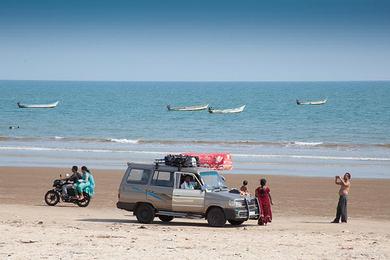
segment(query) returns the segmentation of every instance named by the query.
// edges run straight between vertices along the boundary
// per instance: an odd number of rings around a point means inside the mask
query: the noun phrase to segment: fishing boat
[[[296,101],[297,105],[322,105],[326,103],[327,101],[327,99],[316,101],[306,101],[304,102],[300,101],[297,99]]]
[[[247,105],[244,105],[236,108],[226,109],[214,109],[210,107],[209,106],[208,112],[211,113],[218,113],[222,114],[233,113],[239,113],[243,111],[244,111],[244,110],[246,106]]]
[[[19,102],[17,104],[19,108],[55,108],[59,103],[59,101],[56,101],[56,102],[48,104],[23,104]]]
[[[178,107],[171,107],[169,104],[167,107],[168,111],[195,111],[206,110],[209,106],[209,104],[205,104],[207,105],[190,106]]]

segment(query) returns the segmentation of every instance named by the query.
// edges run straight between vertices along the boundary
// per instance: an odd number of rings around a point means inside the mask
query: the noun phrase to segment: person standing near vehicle
[[[250,195],[250,194],[247,187],[248,183],[248,182],[249,181],[245,180],[244,179],[243,184],[240,189],[240,194],[246,196],[246,195]]]
[[[334,223],[339,223],[341,217],[341,222],[343,223],[347,223],[347,203],[348,195],[351,184],[350,180],[351,178],[351,174],[347,172],[344,175],[342,179],[340,176],[335,176],[335,184],[341,186],[339,190],[339,199],[337,207],[336,218],[331,222]]]
[[[260,180],[260,187],[258,187],[255,191],[255,195],[257,198],[259,202],[260,210],[260,216],[258,222],[259,225],[268,225],[266,224],[272,221],[272,214],[271,205],[273,205],[272,198],[270,192],[270,190],[268,186],[266,186],[267,181],[264,178]]]
[[[67,197],[68,195],[67,191],[69,187],[70,188],[73,188],[75,184],[76,184],[78,180],[82,178],[81,174],[78,172],[78,168],[77,166],[73,166],[72,168],[72,172],[73,174],[69,177],[64,180],[68,182],[70,182],[69,183],[62,186],[62,191],[64,196]]]

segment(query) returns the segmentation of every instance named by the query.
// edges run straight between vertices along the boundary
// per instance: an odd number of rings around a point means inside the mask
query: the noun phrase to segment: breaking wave
[[[349,143],[331,143],[319,141],[281,141],[277,142],[267,141],[239,140],[181,140],[147,139],[137,139],[115,138],[106,138],[84,137],[64,137],[60,136],[48,137],[34,137],[0,136],[0,142],[14,141],[21,142],[37,142],[42,141],[65,142],[95,143],[106,143],[106,142],[122,144],[126,145],[149,144],[176,145],[201,145],[242,146],[287,147],[317,148],[339,148],[343,149],[360,148],[366,148],[373,147],[385,149],[390,149],[390,143],[359,144]]]
[[[69,152],[78,152],[101,153],[117,153],[140,154],[161,155],[165,155],[169,153],[179,153],[177,152],[155,151],[147,151],[125,150],[101,149],[62,148],[41,147],[23,146],[0,146],[0,150],[11,150],[34,151],[46,151]],[[364,161],[390,161],[390,158],[382,157],[364,157],[342,156],[333,156],[311,155],[305,155],[283,154],[249,154],[233,153],[232,155],[233,157],[254,158],[278,158],[283,159],[283,158],[306,159],[329,160],[341,160]]]
[[[117,139],[113,138],[111,139],[107,139],[108,141],[117,143],[130,144],[135,144],[139,143],[139,140],[123,139]]]
[[[301,146],[318,146],[323,144],[323,142],[304,142],[296,141],[291,143],[292,145]]]

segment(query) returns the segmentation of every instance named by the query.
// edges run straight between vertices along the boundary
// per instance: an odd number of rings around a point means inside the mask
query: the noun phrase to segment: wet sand
[[[225,174],[228,186],[239,188],[244,179],[249,181],[248,187],[252,194],[257,186],[260,178],[265,177],[268,181],[274,203],[273,210],[276,216],[294,216],[307,215],[333,218],[338,200],[338,186],[334,184],[334,178],[275,176],[249,175],[239,175]],[[68,169],[48,168],[32,168],[0,167],[0,204],[44,205],[43,198],[46,191],[50,189],[54,179],[58,178],[60,174],[64,176]],[[390,180],[378,179],[352,179],[352,185],[348,203],[349,218],[382,219],[390,220]],[[109,208],[114,207],[117,201],[117,191],[125,170],[92,170],[96,181],[96,193],[89,207],[105,207]]]

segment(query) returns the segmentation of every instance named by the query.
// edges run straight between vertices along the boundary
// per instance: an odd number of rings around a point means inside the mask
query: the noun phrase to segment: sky
[[[52,0],[42,1],[0,0],[0,79],[31,80],[97,80],[120,81],[287,81],[390,80],[390,0],[275,0],[269,1],[253,0],[130,0],[126,1]]]

